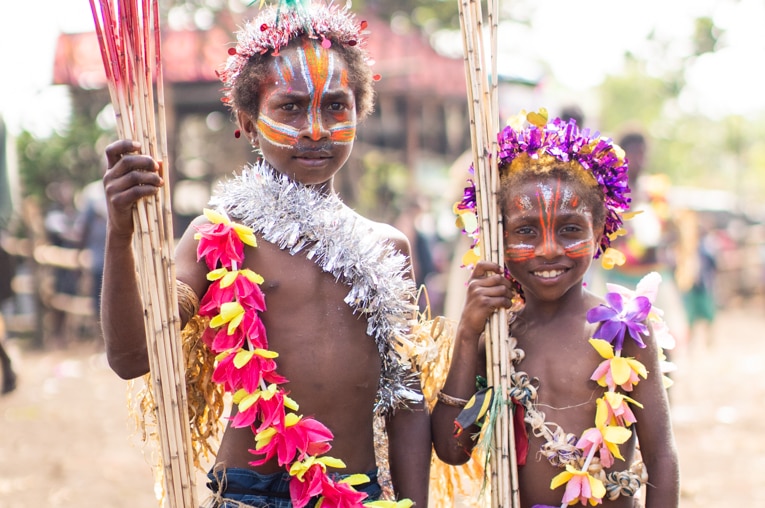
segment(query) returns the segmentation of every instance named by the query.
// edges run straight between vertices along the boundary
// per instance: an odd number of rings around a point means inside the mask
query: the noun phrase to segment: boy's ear
[[[239,110],[236,115],[241,131],[253,147],[257,147],[258,142],[258,138],[255,124],[256,120],[252,115],[245,111]]]

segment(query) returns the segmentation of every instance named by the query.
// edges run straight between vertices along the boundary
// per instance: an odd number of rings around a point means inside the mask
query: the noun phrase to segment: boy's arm
[[[134,204],[140,199],[157,193],[163,181],[158,173],[158,164],[150,157],[136,154],[141,145],[128,140],[111,143],[106,150],[108,168],[104,176],[108,215],[102,291],[101,322],[107,358],[112,369],[123,379],[131,379],[147,373],[149,368],[144,326],[143,309],[136,274],[136,265],[132,249]]]
[[[392,481],[397,499],[407,498],[413,501],[416,507],[423,508],[428,507],[428,488],[430,472],[431,454],[430,417],[423,402],[406,408],[398,408],[387,421],[387,430],[389,442],[389,463]]]
[[[118,141],[107,148],[108,169],[104,177],[104,183],[108,207],[107,233],[102,296],[101,321],[107,356],[111,368],[122,378],[131,379],[149,372],[149,365],[144,320],[144,310],[139,287],[132,244],[133,232],[133,207],[137,200],[157,192],[163,181],[157,172],[158,166],[151,158],[133,154],[140,147],[129,141]],[[203,264],[196,262],[196,245],[193,228],[189,228],[183,236],[177,247],[175,254],[176,278],[188,284],[197,295],[203,294],[206,286],[206,270]],[[183,326],[191,316],[181,316]],[[202,216],[195,223],[207,220]]]
[[[635,425],[642,457],[648,476],[645,508],[670,508],[677,507],[679,503],[679,471],[678,460],[671,423],[671,416],[667,394],[663,384],[659,361],[658,348],[652,333],[645,341],[647,347],[635,353],[636,359],[643,363],[649,372],[648,377],[638,383],[630,396],[642,404],[644,408],[632,407],[637,421]]]

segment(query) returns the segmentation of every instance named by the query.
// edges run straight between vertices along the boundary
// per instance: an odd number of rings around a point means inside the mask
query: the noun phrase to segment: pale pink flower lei
[[[641,347],[645,347],[641,336],[648,333],[647,322],[652,325],[654,337],[662,350],[674,347],[674,340],[662,318],[662,311],[652,306],[662,276],[654,271],[644,277],[633,291],[615,284],[608,284],[606,303],[592,309],[587,314],[588,322],[602,324],[589,342],[604,359],[589,378],[608,390],[596,402],[595,426],[584,431],[580,437],[566,433],[557,424],[545,422],[545,415],[535,407],[537,396],[535,382],[524,371],[512,374],[511,398],[519,402],[525,410],[525,422],[530,424],[533,433],[546,439],[541,452],[551,464],[566,469],[552,479],[551,489],[566,485],[560,507],[577,503],[595,505],[601,503],[604,497],[614,500],[622,495],[634,496],[646,479],[641,462],[635,463],[628,470],[605,473],[605,469],[613,466],[615,457],[624,461],[618,446],[629,440],[632,434],[631,426],[636,420],[630,406],[644,407],[639,402],[622,392],[630,393],[641,378],[645,379],[648,373],[644,365],[635,359],[621,356],[624,339],[629,336]],[[523,350],[514,349],[514,361],[519,362],[523,357]],[[673,366],[662,357],[662,371],[669,372]],[[555,508],[536,504],[534,508]],[[672,383],[665,377],[665,387]],[[513,339],[513,348],[518,342]]]

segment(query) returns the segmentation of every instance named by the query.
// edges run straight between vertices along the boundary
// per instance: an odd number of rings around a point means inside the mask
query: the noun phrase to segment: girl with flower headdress
[[[395,228],[363,218],[341,202],[333,187],[333,179],[351,154],[357,122],[371,111],[373,77],[364,48],[366,24],[334,4],[324,2],[293,9],[284,6],[268,8],[242,28],[221,74],[227,103],[237,118],[240,136],[256,149],[260,159],[220,186],[207,211],[193,222],[177,246],[175,262],[182,322],[199,317],[209,320],[202,335],[205,361],[215,363],[209,383],[231,394],[233,404],[209,479],[213,496],[206,506],[333,507],[426,505],[431,446],[429,418],[411,362],[397,346],[416,313],[407,238]],[[141,147],[125,139],[107,147],[108,169],[104,179],[110,211],[103,288],[102,319],[109,363],[122,378],[135,378],[149,371],[141,304],[134,274],[135,264],[131,248],[133,202],[156,191],[164,183],[156,162],[137,153]],[[384,418],[390,445],[386,451],[395,501],[374,501],[380,497],[373,423],[378,415]],[[204,414],[210,407],[193,407],[193,416]]]
[[[610,247],[610,241],[622,232],[622,216],[628,206],[627,166],[623,152],[609,140],[558,119],[548,122],[542,114],[531,114],[516,120],[499,135],[500,207],[503,218],[505,266],[476,260],[467,288],[466,299],[456,333],[450,370],[430,418],[436,454],[451,465],[467,462],[477,442],[483,444],[494,429],[492,418],[502,404],[512,404],[520,502],[523,508],[560,507],[577,504],[631,507],[637,503],[635,496],[645,487],[645,507],[668,508],[678,505],[678,466],[662,369],[662,348],[668,338],[659,310],[652,307],[659,280],[658,274],[649,274],[634,290],[612,285],[604,298],[593,294],[582,283],[593,257],[601,257],[605,264],[618,263],[619,256]],[[514,368],[508,393],[477,390],[486,374],[484,328],[495,311],[509,312],[510,340]],[[471,214],[475,208],[475,193],[470,189],[456,209]],[[476,407],[489,408],[482,418]]]

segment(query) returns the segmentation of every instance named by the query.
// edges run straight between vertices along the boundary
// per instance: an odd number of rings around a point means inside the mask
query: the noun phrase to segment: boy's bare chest
[[[300,254],[292,255],[267,242],[259,242],[259,246],[246,252],[247,266],[264,278],[261,288],[265,296],[266,310],[262,315],[270,348],[279,353],[278,364],[287,377],[297,376],[324,383],[331,378],[353,384],[368,384],[373,387],[379,367],[379,359],[374,339],[367,335],[367,319],[357,313],[344,300],[350,290],[348,283],[324,271],[313,261]]]

